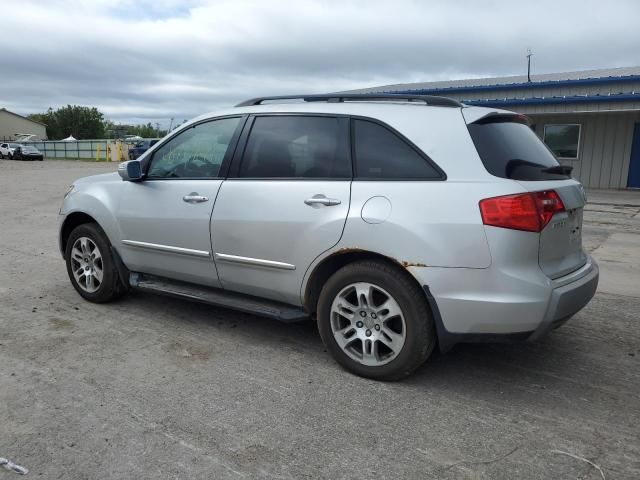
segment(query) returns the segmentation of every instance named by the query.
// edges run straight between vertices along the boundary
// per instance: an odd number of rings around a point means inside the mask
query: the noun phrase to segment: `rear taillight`
[[[482,218],[485,225],[534,232],[541,232],[555,214],[565,210],[562,201],[556,192],[552,190],[494,197],[482,200],[479,203]]]

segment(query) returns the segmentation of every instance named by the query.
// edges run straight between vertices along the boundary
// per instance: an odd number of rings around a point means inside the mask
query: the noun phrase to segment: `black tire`
[[[360,376],[378,380],[391,381],[400,379],[407,376],[425,362],[435,348],[437,338],[432,314],[423,292],[409,273],[390,263],[379,261],[358,261],[342,268],[332,275],[323,287],[318,301],[317,318],[319,332],[327,349],[337,362],[347,370]],[[366,282],[382,288],[392,296],[399,306],[404,317],[406,331],[404,345],[395,358],[383,365],[372,366],[364,365],[346,354],[335,340],[331,324],[331,306],[337,295],[352,283]]]
[[[72,284],[78,293],[85,299],[91,302],[98,303],[106,303],[117,299],[121,297],[126,293],[128,289],[121,281],[112,256],[110,242],[101,228],[96,223],[86,223],[75,228],[71,233],[67,241],[65,252],[65,256],[67,271],[69,277]],[[77,240],[84,236],[91,240],[99,250],[101,257],[101,264],[103,275],[102,280],[96,291],[91,292],[87,291],[80,286],[73,273],[74,263],[72,259],[72,253],[73,247]]]

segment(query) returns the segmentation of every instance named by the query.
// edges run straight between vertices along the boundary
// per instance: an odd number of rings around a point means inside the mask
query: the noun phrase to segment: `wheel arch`
[[[59,241],[60,249],[64,259],[67,242],[70,235],[73,230],[80,225],[88,223],[95,223],[99,225],[96,219],[87,213],[77,211],[79,212],[72,212],[65,217],[60,229],[60,237]]]
[[[303,291],[303,305],[306,311],[312,314],[316,312],[318,300],[323,286],[332,275],[341,268],[353,262],[364,260],[377,260],[394,266],[406,272],[419,288],[423,292],[423,287],[411,272],[408,267],[415,266],[424,266],[414,264],[404,261],[400,261],[392,257],[372,251],[355,248],[342,248],[321,260],[313,269],[309,275]],[[426,296],[424,300],[428,300]]]

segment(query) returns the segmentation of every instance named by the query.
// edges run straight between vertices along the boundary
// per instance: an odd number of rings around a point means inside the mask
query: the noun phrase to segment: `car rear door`
[[[212,217],[212,245],[219,275],[224,288],[300,305],[300,289],[305,271],[315,258],[338,242],[342,234],[349,208],[352,173],[349,144],[349,126],[347,118],[316,115],[279,115],[251,116],[242,135],[241,146],[237,150],[229,177],[221,187]]]
[[[126,182],[119,208],[118,217],[122,235],[122,242],[119,249],[124,262],[131,270],[211,286],[220,286],[211,251],[210,224],[211,215],[218,191],[223,180],[225,166],[229,164],[243,120],[239,115],[202,122],[183,130],[153,152],[144,180],[139,182]]]

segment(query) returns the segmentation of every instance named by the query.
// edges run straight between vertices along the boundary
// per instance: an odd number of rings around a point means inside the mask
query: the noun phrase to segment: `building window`
[[[554,153],[558,158],[576,160],[578,156],[580,138],[581,124],[548,124],[544,126],[544,134],[543,139],[545,143]]]

